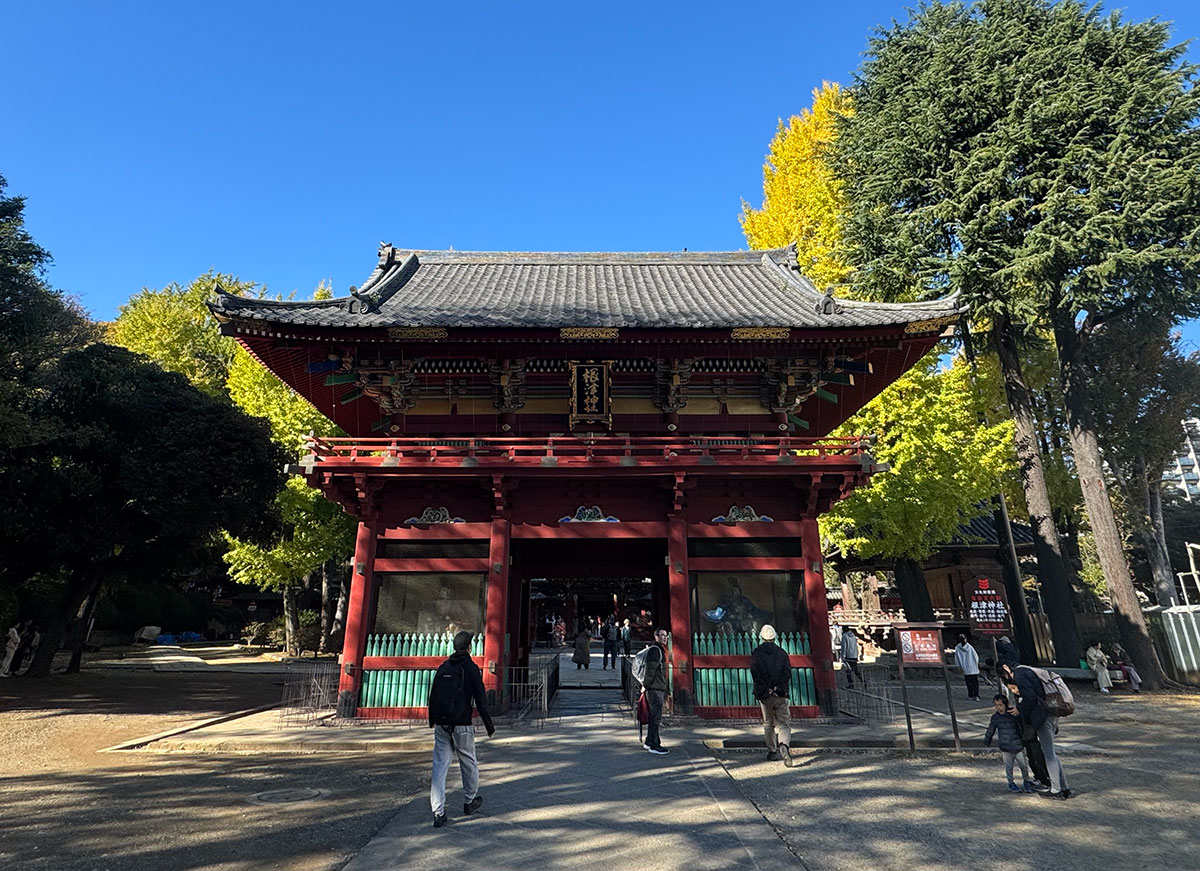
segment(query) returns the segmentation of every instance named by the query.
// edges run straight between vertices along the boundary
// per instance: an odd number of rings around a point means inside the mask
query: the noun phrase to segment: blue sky
[[[0,101],[0,169],[12,193],[27,196],[27,226],[55,258],[49,278],[103,320],[140,287],[187,281],[211,268],[304,296],[326,278],[340,295],[367,277],[381,239],[405,248],[489,250],[726,250],[746,247],[737,219],[742,199],[760,203],[763,159],[778,119],[801,111],[824,79],[848,83],[873,26],[904,15],[902,2],[794,3],[560,3],[6,3],[0,9],[7,75]],[[1131,19],[1157,16],[1174,22],[1178,42],[1200,34],[1200,8],[1185,0],[1140,0],[1119,5]]]

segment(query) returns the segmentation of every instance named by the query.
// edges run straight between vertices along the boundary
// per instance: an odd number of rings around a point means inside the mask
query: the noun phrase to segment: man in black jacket
[[[790,753],[790,713],[789,690],[791,669],[789,656],[775,643],[777,632],[770,624],[763,626],[759,633],[762,643],[751,653],[750,670],[753,681],[755,697],[759,700],[763,715],[768,760],[783,760],[786,767],[792,767],[793,762]]]
[[[650,718],[647,727],[646,739],[643,748],[654,755],[665,755],[670,751],[662,746],[660,738],[660,725],[668,689],[667,654],[666,647],[669,637],[668,630],[660,627],[655,630],[653,644],[648,648],[645,662],[646,670],[643,679],[643,685],[648,701]]]
[[[1015,689],[1018,696],[1017,707],[1023,719],[1035,729],[1050,780],[1050,791],[1038,791],[1041,796],[1048,799],[1062,800],[1070,798],[1071,794],[1061,762],[1055,752],[1054,739],[1058,729],[1058,718],[1048,714],[1044,705],[1045,693],[1041,678],[1033,668],[1023,665],[1014,668],[1003,663],[999,669],[1006,686]]]
[[[437,669],[427,703],[429,726],[434,729],[433,767],[430,796],[435,828],[446,825],[445,802],[445,783],[452,755],[457,755],[461,771],[464,799],[464,813],[468,815],[478,810],[484,801],[478,793],[479,777],[472,721],[472,703],[477,709],[490,738],[495,730],[486,705],[481,671],[471,658],[469,652],[473,636],[470,632],[460,631],[453,638],[454,653]]]

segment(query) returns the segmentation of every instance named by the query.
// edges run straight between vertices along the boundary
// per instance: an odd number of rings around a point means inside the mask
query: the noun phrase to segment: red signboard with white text
[[[984,635],[1002,636],[1011,633],[1011,617],[1003,585],[988,578],[979,578],[964,584],[964,597],[968,610],[968,617],[971,628],[974,632]]]
[[[909,665],[943,665],[942,651],[941,630],[936,628],[927,629],[897,629],[898,637],[897,648],[903,663]]]

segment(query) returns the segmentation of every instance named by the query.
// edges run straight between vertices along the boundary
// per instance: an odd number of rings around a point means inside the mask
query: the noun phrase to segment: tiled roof
[[[556,328],[577,326],[640,328],[725,328],[748,327],[852,328],[905,324],[957,317],[964,310],[954,297],[928,302],[885,304],[836,299],[823,293],[795,269],[795,249],[723,253],[539,253],[403,252],[384,244],[377,267],[364,284],[347,297],[321,301],[279,301],[243,298],[221,292],[210,305],[218,316],[294,325],[352,327]],[[940,331],[942,324],[933,324],[928,331]]]
[[[955,545],[985,544],[994,546],[999,544],[998,536],[992,514],[983,514],[960,526],[960,532],[948,543]],[[1032,544],[1034,539],[1030,525],[1010,521],[1014,542],[1017,546]]]

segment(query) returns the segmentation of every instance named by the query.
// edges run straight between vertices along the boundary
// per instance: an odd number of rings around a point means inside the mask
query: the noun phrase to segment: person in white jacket
[[[21,625],[17,624],[10,627],[7,634],[5,655],[0,669],[0,677],[10,677],[9,669],[16,652],[21,642]]]
[[[958,643],[954,650],[956,662],[963,673],[968,693],[968,700],[979,700],[979,657],[973,646],[969,643],[965,634],[960,634]]]

